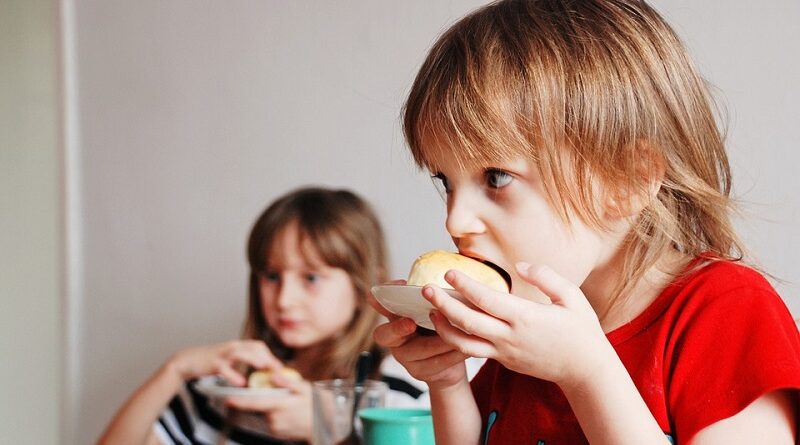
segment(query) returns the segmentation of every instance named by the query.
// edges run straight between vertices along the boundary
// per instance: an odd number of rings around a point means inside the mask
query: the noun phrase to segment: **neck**
[[[658,296],[680,271],[689,259],[682,254],[671,250],[667,252],[639,278],[637,282],[623,295],[616,295],[625,279],[624,270],[625,253],[624,249],[617,249],[613,256],[590,274],[580,287],[597,314],[603,331],[607,333],[631,321],[643,312]]]
[[[314,345],[304,348],[295,350],[293,358],[290,365],[297,370],[304,377],[314,376],[318,370],[314,369],[317,364],[316,362],[320,352],[318,345]]]

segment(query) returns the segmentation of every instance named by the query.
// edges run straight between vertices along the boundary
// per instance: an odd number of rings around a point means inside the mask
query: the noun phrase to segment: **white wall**
[[[49,0],[14,0],[0,2],[0,355],[0,380],[4,385],[0,409],[0,443],[56,444],[59,436],[61,358],[60,273],[60,216],[58,128],[57,54],[57,2]]]
[[[797,105],[800,101],[800,3],[794,0],[771,0],[763,2],[720,0],[655,0],[654,4],[673,25],[692,51],[702,72],[715,88],[715,93],[728,113],[728,150],[733,170],[734,187],[742,212],[737,225],[746,243],[765,270],[777,278],[776,286],[796,316],[800,318],[800,237],[797,232],[800,227],[800,180],[796,168],[800,161],[800,115]]]
[[[449,245],[442,224],[443,206],[424,173],[416,172],[404,150],[398,119],[401,103],[428,46],[446,25],[481,1],[308,1],[184,0],[74,1],[74,74],[77,78],[76,127],[78,154],[79,198],[70,209],[78,221],[79,254],[70,258],[82,287],[72,304],[76,369],[69,388],[76,393],[70,418],[76,433],[62,442],[90,443],[128,393],[176,348],[235,337],[244,312],[245,279],[244,240],[252,221],[266,203],[294,186],[311,183],[349,187],[367,197],[377,207],[385,224],[397,277],[419,251]],[[673,22],[697,56],[703,72],[720,88],[731,112],[730,146],[740,192],[758,217],[741,224],[748,240],[769,271],[791,281],[777,286],[799,314],[797,267],[800,244],[795,233],[799,217],[798,180],[792,169],[798,163],[795,103],[799,103],[800,2],[775,0],[757,6],[746,0],[705,1],[663,0],[656,3]]]
[[[77,443],[89,443],[126,395],[173,351],[184,346],[236,337],[245,309],[245,238],[253,220],[267,203],[290,188],[311,182],[352,188],[370,200],[382,215],[399,274],[420,250],[449,244],[441,222],[444,208],[425,174],[415,172],[402,146],[398,118],[400,103],[427,48],[438,31],[452,18],[478,3],[384,2],[146,1],[76,2],[77,60],[81,144],[84,292],[79,339]]]

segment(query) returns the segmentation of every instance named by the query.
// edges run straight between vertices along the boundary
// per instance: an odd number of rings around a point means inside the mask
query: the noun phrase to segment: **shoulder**
[[[670,294],[671,304],[679,306],[684,315],[695,312],[718,308],[723,309],[726,313],[756,309],[756,314],[766,311],[770,312],[774,310],[783,311],[790,317],[783,301],[769,282],[761,273],[751,267],[740,263],[720,260],[708,262],[694,267],[691,271],[676,279],[668,288],[665,293]]]
[[[775,293],[774,289],[763,275],[751,266],[738,262],[723,260],[706,260],[701,263],[699,262],[694,266],[682,277],[676,280],[675,284],[707,290],[714,289],[719,293],[747,288],[754,289]]]
[[[667,405],[679,439],[691,437],[702,428],[738,413],[758,398],[776,389],[800,389],[800,336],[791,314],[783,301],[763,275],[749,266],[727,261],[713,261],[693,270],[674,282],[662,295],[668,305],[656,331],[666,341],[664,354]]]
[[[779,338],[793,349],[797,350],[798,338],[797,327],[787,306],[766,278],[756,270],[746,265],[728,261],[713,261],[702,265],[674,281],[662,295],[666,307],[664,320],[670,328],[670,336],[679,343],[681,353],[685,355],[687,350],[703,344],[697,341],[704,336],[714,336],[709,348],[721,340],[727,341],[727,349],[734,350],[736,341],[742,345],[760,345],[754,352],[765,352],[771,349],[769,345]]]

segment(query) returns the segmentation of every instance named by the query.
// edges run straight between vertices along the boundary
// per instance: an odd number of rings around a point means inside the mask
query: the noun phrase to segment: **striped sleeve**
[[[154,432],[163,445],[192,445],[198,443],[194,438],[194,433],[196,422],[193,412],[193,407],[185,390],[182,390],[179,394],[174,397],[162,412],[154,426]]]
[[[258,415],[251,413],[239,413],[233,423],[226,416],[219,400],[212,400],[195,389],[192,381],[187,383],[183,389],[174,397],[163,411],[153,427],[157,437],[164,445],[207,445],[216,444],[225,430],[226,443],[230,445],[282,445],[296,443],[289,441],[284,441],[267,436],[262,431],[258,431]]]

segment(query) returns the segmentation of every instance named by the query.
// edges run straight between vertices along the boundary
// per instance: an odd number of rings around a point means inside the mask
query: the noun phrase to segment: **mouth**
[[[297,327],[300,325],[300,321],[296,320],[286,319],[280,319],[279,322],[280,327],[284,329],[292,329]]]
[[[489,261],[484,260],[483,263],[499,273],[506,283],[508,285],[509,291],[512,289],[512,281],[511,276],[506,270],[495,264]]]
[[[497,272],[501,276],[508,286],[508,290],[512,290],[512,281],[510,273],[501,267],[494,263],[488,260],[474,254],[470,252],[460,253],[460,254],[476,260],[488,266]]]

